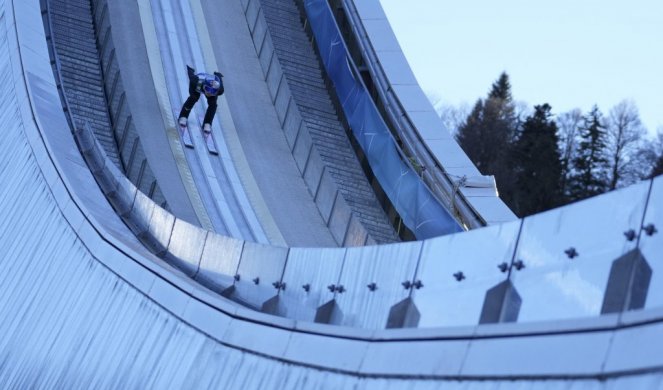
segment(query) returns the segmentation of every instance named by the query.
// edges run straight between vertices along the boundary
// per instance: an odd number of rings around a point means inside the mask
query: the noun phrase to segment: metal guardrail
[[[392,88],[369,40],[358,14],[353,0],[341,0],[353,28],[355,41],[359,45],[361,53],[366,56],[365,63],[371,75],[380,99],[384,102],[384,106],[388,119],[395,129],[399,138],[402,142],[405,153],[420,161],[421,168],[421,177],[437,198],[448,207],[463,225],[469,228],[475,228],[487,225],[485,219],[479,215],[458,188],[463,185],[463,178],[454,177],[447,172],[430,150],[409,118],[405,110]]]
[[[350,56],[345,43],[327,1],[307,0],[304,5],[310,27],[317,44],[320,57],[334,88],[349,125],[358,143],[361,147],[375,176],[406,225],[419,240],[461,231],[461,227],[457,220],[450,214],[448,207],[435,196],[417,174],[409,159],[398,146],[373,101]]]

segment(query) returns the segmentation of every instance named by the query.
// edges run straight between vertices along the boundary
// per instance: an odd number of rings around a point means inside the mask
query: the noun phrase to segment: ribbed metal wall
[[[66,194],[67,188],[55,170],[34,122],[29,105],[38,105],[43,112],[60,114],[59,103],[45,98],[53,95],[36,87],[55,89],[55,85],[37,85],[35,74],[21,68],[36,59],[47,61],[45,55],[29,53],[29,39],[40,39],[31,27],[22,31],[20,45],[16,41],[15,25],[31,18],[25,12],[29,2],[0,0],[0,120],[4,125],[0,145],[0,329],[0,388],[243,388],[276,389],[307,388],[399,389],[406,388],[444,389],[525,388],[571,389],[662,388],[662,371],[601,381],[576,378],[572,380],[458,381],[441,377],[426,379],[378,374],[355,375],[321,370],[300,364],[316,364],[312,362],[285,364],[278,352],[267,351],[260,355],[243,351],[251,348],[251,340],[267,337],[276,330],[269,326],[232,319],[224,324],[216,323],[211,311],[198,310],[213,334],[221,328],[227,336],[220,341],[185,323],[183,317],[172,314],[105,266],[97,257],[112,263],[122,264],[135,261],[114,247],[100,245],[99,232],[80,228],[88,223],[83,217],[71,218],[67,211],[81,206]],[[324,348],[321,334],[293,334],[286,339],[293,351],[306,349],[313,362],[322,355],[337,362],[360,361],[364,372],[382,373],[396,367],[390,365],[391,354],[374,349],[372,355],[363,350],[351,355],[335,352],[348,346],[349,340],[332,339],[340,348]],[[445,341],[423,345],[419,352],[396,357],[409,364],[431,364],[431,371],[449,366],[452,362],[432,359],[433,351],[443,350]],[[137,268],[140,279],[157,293],[165,282],[146,268]],[[479,370],[492,364],[489,344],[482,358],[472,360]],[[183,301],[196,312],[196,301],[187,301],[183,291],[177,290],[168,300]],[[374,344],[407,348],[404,342]],[[30,96],[26,96],[25,76],[30,76]],[[651,336],[652,345],[636,347],[655,349],[658,338]],[[226,346],[234,338],[241,349]],[[273,338],[272,344],[285,344],[283,339]],[[40,123],[51,131],[54,123]],[[509,348],[500,349],[508,358]],[[478,343],[471,349],[482,351]],[[650,333],[656,337],[656,327]]]

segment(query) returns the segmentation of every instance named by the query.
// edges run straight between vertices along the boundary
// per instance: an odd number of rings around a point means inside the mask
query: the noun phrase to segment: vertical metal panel
[[[414,274],[422,245],[421,241],[405,243],[356,248],[348,248],[339,284],[343,286],[344,292],[338,292],[336,297],[339,307],[343,314],[342,325],[352,326],[373,329],[382,329],[386,326],[390,308],[408,296],[409,292],[400,284],[405,280],[410,280]],[[367,286],[375,282],[376,289],[372,292]]]
[[[136,193],[131,210],[125,220],[129,228],[139,237],[149,231],[149,222],[156,206],[154,202],[146,195],[140,191],[136,191]]]
[[[233,277],[237,272],[244,242],[240,240],[215,234],[208,234],[205,242],[200,265],[198,272],[195,277],[200,283],[218,292],[222,291],[233,284]]]
[[[599,315],[610,270],[613,261],[636,246],[636,240],[629,241],[624,232],[638,228],[642,220],[650,183],[643,182],[627,188],[553,210],[525,218],[515,260],[520,260],[525,267],[518,271],[512,270],[510,278],[523,300],[518,322],[527,321],[569,318]],[[573,255],[572,248],[578,254],[571,259],[569,254]]]
[[[299,320],[314,321],[317,307],[334,298],[334,294],[329,290],[328,286],[337,284],[339,279],[344,256],[346,252],[345,248],[291,248],[289,252],[285,272],[283,278],[286,288],[280,294],[286,317]]]
[[[420,280],[423,285],[420,289],[414,289],[413,298],[421,315],[419,327],[474,325],[478,324],[486,293],[491,288],[507,278],[507,274],[500,271],[498,265],[502,263],[510,264],[515,248],[517,236],[521,221],[514,222],[478,229],[463,233],[435,238],[424,242],[418,271],[414,281]],[[454,275],[462,271],[464,278],[460,281],[456,280]]]
[[[663,307],[663,176],[657,176],[653,181],[645,215],[642,224],[642,229],[634,229],[639,232],[639,247],[645,260],[652,269],[651,280],[649,286],[649,291],[645,303],[645,308]]]
[[[117,185],[113,192],[108,195],[108,199],[117,213],[117,214],[124,218],[129,213],[131,209],[138,190],[124,174],[123,175],[114,164],[108,165],[110,173],[114,175],[117,179]]]
[[[165,210],[157,205],[154,208],[149,224],[149,230],[150,238],[153,238],[152,242],[154,254],[155,253],[160,256],[164,255],[169,244],[172,234],[175,221],[175,217]]]
[[[184,221],[176,218],[172,233],[172,237],[168,246],[168,253],[166,260],[182,270],[190,276],[195,275],[199,267],[208,232]]]
[[[238,270],[239,280],[235,282],[232,298],[237,300],[254,308],[260,310],[265,302],[278,294],[278,290],[274,287],[273,283],[281,281],[288,252],[287,248],[276,247],[250,242],[246,242],[243,249]]]

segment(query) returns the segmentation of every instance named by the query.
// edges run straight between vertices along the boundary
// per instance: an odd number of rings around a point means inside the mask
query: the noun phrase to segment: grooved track
[[[97,48],[90,1],[86,0],[49,0],[50,14],[53,28],[52,37],[60,63],[63,88],[75,125],[87,121],[96,137],[113,163],[119,168],[123,170],[113,132],[104,91],[103,81]]]
[[[303,27],[296,4],[291,0],[260,0],[276,53],[294,100],[298,107],[315,145],[344,199],[372,237],[379,243],[395,242],[399,240],[384,211],[381,207],[359,163],[344,129],[338,117],[325,84],[317,57]]]

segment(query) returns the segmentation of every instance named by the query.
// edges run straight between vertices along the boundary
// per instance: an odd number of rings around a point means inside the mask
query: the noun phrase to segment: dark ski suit
[[[189,84],[189,95],[182,108],[179,117],[187,118],[196,102],[198,101],[203,91],[204,78],[205,74],[200,74],[202,78],[196,74],[194,69],[188,66],[187,65],[187,70],[190,83]],[[220,82],[220,86],[216,95],[211,95],[205,94],[207,99],[208,107],[202,124],[211,124],[217,109],[217,98],[224,93],[224,88],[222,79],[223,75],[218,72],[213,72]]]

